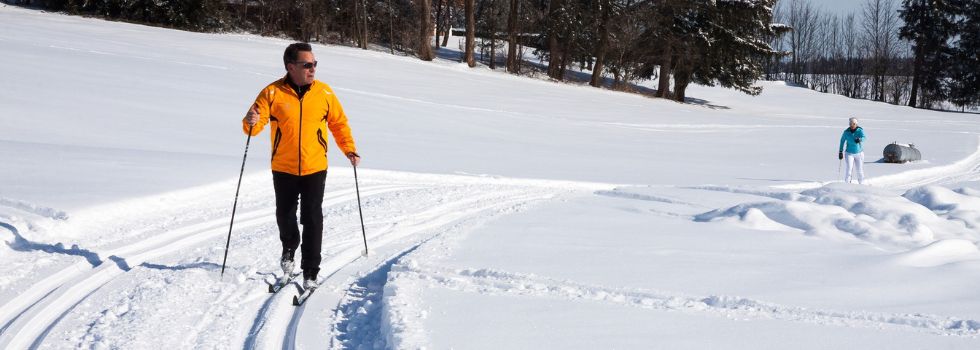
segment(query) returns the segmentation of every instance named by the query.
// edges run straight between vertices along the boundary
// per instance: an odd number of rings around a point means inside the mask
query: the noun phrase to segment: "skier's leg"
[[[273,172],[273,180],[276,202],[276,217],[283,249],[283,253],[289,252],[290,254],[296,250],[300,242],[300,235],[296,219],[297,201],[299,193],[298,188],[298,177],[287,173]]]
[[[859,184],[864,184],[864,179],[865,179],[863,167],[864,159],[864,154],[865,153],[861,152],[855,155],[855,161],[856,163],[855,168],[858,181]]]
[[[315,279],[318,273],[321,260],[322,237],[323,223],[322,204],[326,174],[326,171],[303,176],[300,210],[300,221],[303,226],[301,251],[302,255],[301,265],[304,275],[304,279]]]
[[[844,182],[846,183],[850,183],[851,181],[852,167],[852,163],[854,159],[853,155],[850,153],[845,153],[845,169]]]

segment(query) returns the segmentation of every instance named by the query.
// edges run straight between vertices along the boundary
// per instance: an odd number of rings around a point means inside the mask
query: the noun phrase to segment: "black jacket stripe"
[[[318,129],[317,134],[318,138],[318,142],[320,143],[326,153],[327,149],[327,144],[322,134],[322,129]]]
[[[273,159],[276,154],[278,147],[282,137],[282,133],[280,129],[277,128],[276,131],[275,138],[271,155]]]

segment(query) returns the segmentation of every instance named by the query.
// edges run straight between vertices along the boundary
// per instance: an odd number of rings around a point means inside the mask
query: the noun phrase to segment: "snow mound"
[[[745,210],[738,218],[738,220],[731,219],[730,221],[741,225],[741,226],[760,230],[775,231],[793,230],[795,227],[788,226],[777,221],[769,218],[764,211],[757,208],[752,207]]]
[[[780,225],[800,230],[809,235],[844,239],[857,238],[887,248],[914,249],[942,239],[957,239],[976,240],[980,237],[974,228],[980,221],[980,211],[974,210],[974,203],[980,203],[980,199],[937,187],[917,188],[900,196],[883,189],[843,184],[831,184],[818,188],[801,192],[798,196],[781,196],[774,201],[741,204],[696,215],[694,219],[699,222],[736,222],[752,228],[774,230],[780,229]]]
[[[899,254],[894,257],[894,262],[902,265],[918,267],[931,267],[944,265],[969,260],[980,260],[980,249],[972,242],[968,240],[956,239],[949,239],[947,240],[940,240],[920,248],[915,249]]]
[[[962,222],[967,228],[976,229],[979,222],[980,224],[980,193],[970,188],[963,188],[955,191],[947,188],[936,186],[926,186],[912,189],[903,194],[903,197],[924,207],[925,207],[950,220]]]

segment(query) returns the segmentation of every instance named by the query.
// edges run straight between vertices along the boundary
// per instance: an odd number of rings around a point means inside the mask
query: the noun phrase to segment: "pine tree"
[[[956,24],[958,37],[953,50],[953,57],[950,69],[950,101],[954,104],[961,107],[970,106],[980,106],[980,62],[980,2],[975,1],[962,1],[959,7],[960,15]]]
[[[645,65],[660,67],[657,97],[672,97],[680,101],[684,99],[684,90],[689,82],[693,66],[698,64],[704,49],[709,46],[708,34],[704,29],[711,4],[710,1],[654,0],[648,10],[647,29],[642,35],[639,45],[651,51],[643,56],[651,58]],[[673,73],[675,86],[673,97],[669,92],[669,81]]]
[[[666,67],[671,67],[674,78],[674,86],[672,98],[678,101],[684,101],[689,82],[712,86],[716,84],[754,95],[761,93],[761,87],[752,85],[762,76],[764,63],[775,51],[771,49],[768,38],[774,35],[771,25],[773,0],[663,1],[663,7],[657,11],[660,18],[654,32],[655,42],[663,47],[660,57],[661,83],[657,93],[666,95]]]
[[[945,99],[948,94],[944,81],[948,77],[947,67],[950,60],[952,51],[947,43],[955,31],[953,8],[948,0],[904,0],[899,12],[904,24],[900,29],[900,38],[907,40],[912,43],[914,55],[912,87],[908,106],[929,106],[934,103]]]
[[[547,52],[538,52],[540,56],[548,55],[548,76],[556,80],[563,80],[568,65],[575,62],[581,62],[592,57],[593,52],[592,44],[593,31],[589,27],[592,22],[591,0],[548,0],[547,17],[544,23],[544,33]]]
[[[714,8],[707,27],[711,40],[710,45],[706,49],[706,61],[695,72],[695,82],[713,86],[715,82],[722,87],[731,88],[752,95],[757,95],[762,91],[761,87],[753,85],[764,74],[764,64],[768,57],[777,54],[768,44],[768,38],[774,35],[771,26],[773,0],[719,0]]]

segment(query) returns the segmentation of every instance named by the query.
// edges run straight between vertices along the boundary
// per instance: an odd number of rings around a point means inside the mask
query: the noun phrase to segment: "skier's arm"
[[[840,139],[839,149],[839,153],[844,151],[844,148],[846,140],[846,132],[843,132]]]
[[[248,135],[250,128],[252,132],[252,136],[258,135],[269,121],[272,90],[270,87],[261,91],[250,108],[250,110],[245,119],[242,120],[243,132]],[[254,127],[250,126],[247,120],[252,111],[258,112],[259,120],[255,123]]]
[[[856,136],[856,140],[855,141],[859,143],[862,143],[867,140],[866,139],[865,132],[864,134],[863,129],[859,129],[855,136]]]
[[[337,145],[344,154],[348,155],[352,153],[356,153],[356,148],[354,140],[352,136],[347,117],[339,100],[331,90],[328,99],[328,105],[327,126],[334,138]]]

